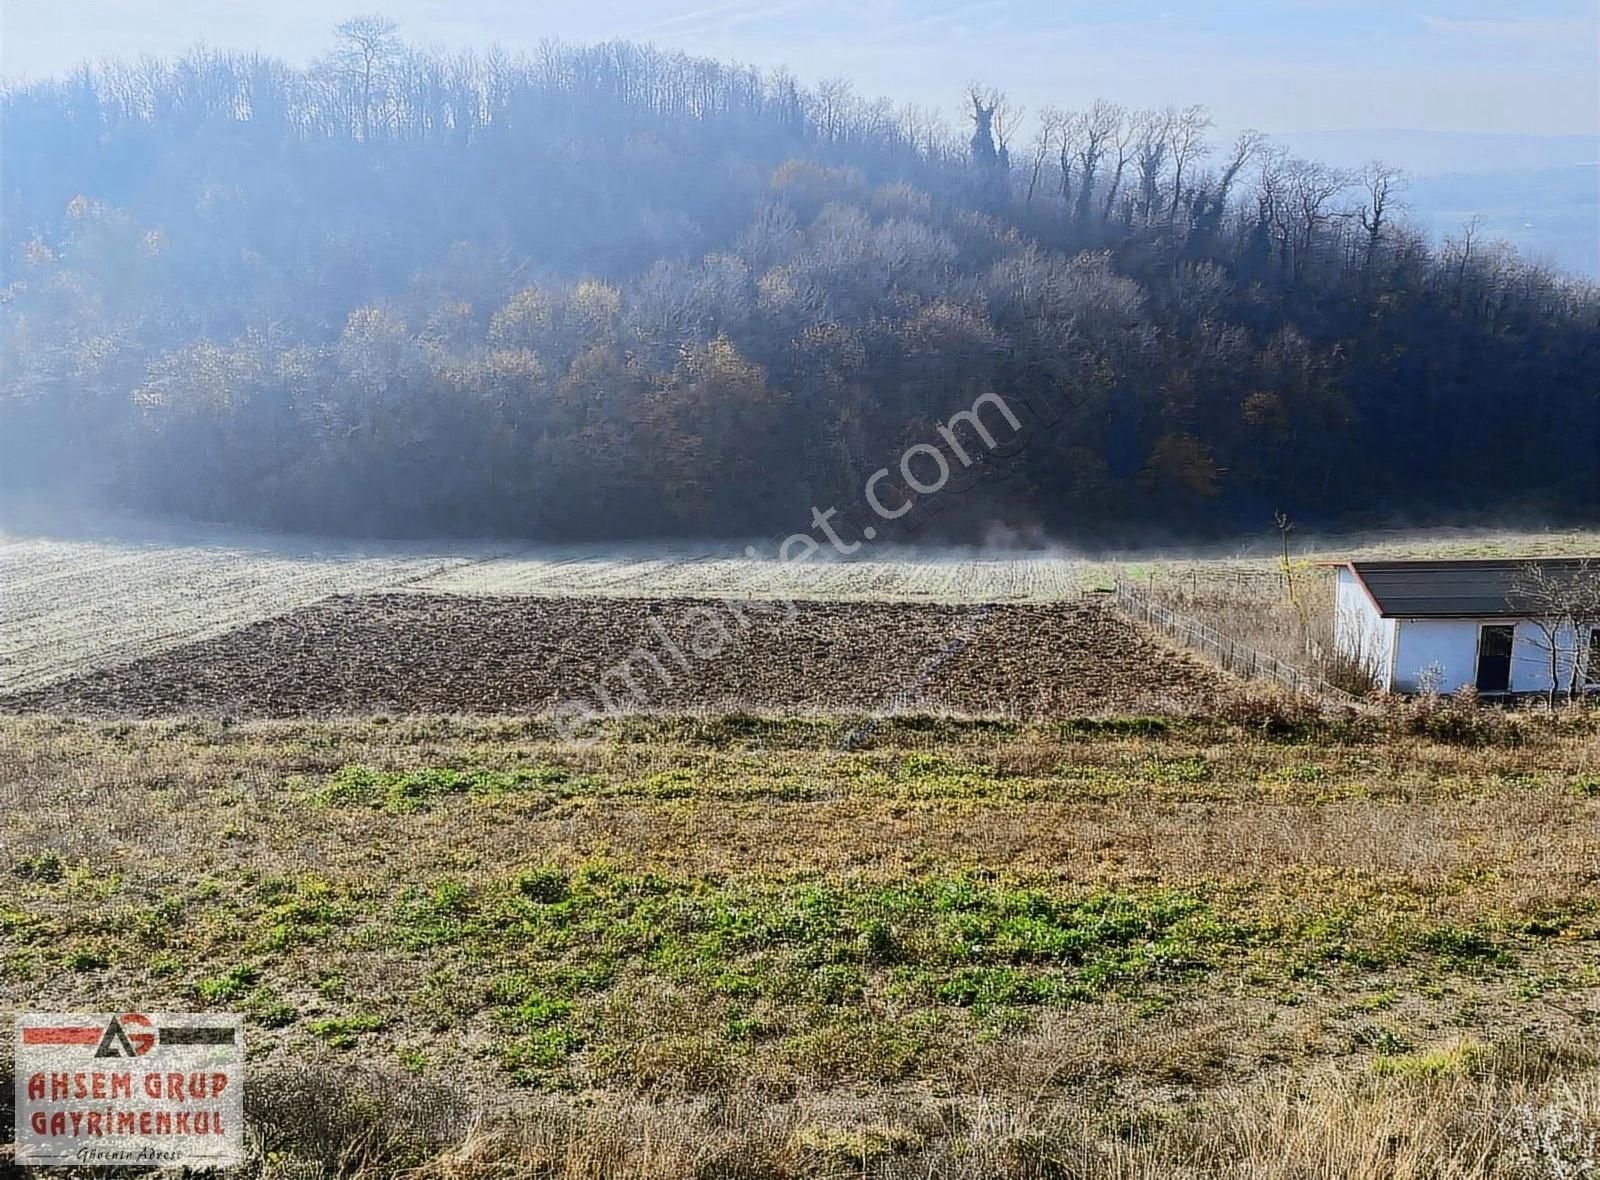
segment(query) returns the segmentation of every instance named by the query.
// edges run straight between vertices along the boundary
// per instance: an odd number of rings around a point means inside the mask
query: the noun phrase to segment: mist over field
[[[207,521],[349,536],[579,539],[787,537],[830,508],[897,543],[981,542],[990,536],[1102,545],[1140,537],[1208,540],[1261,531],[1280,508],[1321,529],[1508,519],[1593,521],[1600,498],[1600,302],[1590,284],[1521,257],[1471,222],[1447,235],[1407,218],[1407,179],[1391,166],[1322,164],[1255,134],[1220,140],[1201,106],[1133,110],[1108,101],[1024,112],[997,86],[952,87],[956,119],[861,96],[844,81],[805,87],[793,77],[621,41],[528,53],[419,50],[380,17],[343,24],[309,65],[220,50],[90,67],[59,81],[13,82],[1,97],[4,487]],[[989,394],[1027,419],[1015,429]],[[1002,463],[984,435],[1006,434]]]

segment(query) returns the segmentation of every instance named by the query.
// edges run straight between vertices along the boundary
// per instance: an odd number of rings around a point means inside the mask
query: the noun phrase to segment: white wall
[[[1448,694],[1475,683],[1477,650],[1480,624],[1473,620],[1399,620],[1393,684],[1393,690],[1401,692],[1416,692],[1422,688],[1424,679],[1433,671],[1437,677],[1434,682],[1441,693]]]
[[[1377,675],[1377,688],[1389,691],[1397,626],[1397,620],[1383,618],[1371,598],[1348,568],[1341,568],[1337,573],[1335,635],[1340,650],[1374,668]]]
[[[1518,626],[1513,653],[1512,674],[1512,692],[1547,692],[1551,685],[1550,638],[1543,629],[1530,622],[1522,622]],[[1555,685],[1563,691],[1570,682],[1578,649],[1572,628],[1562,628],[1555,638],[1558,660]],[[1589,628],[1585,626],[1578,630],[1578,641],[1587,649]]]
[[[1510,620],[1398,620],[1398,640],[1394,665],[1393,691],[1416,692],[1430,667],[1439,669],[1438,691],[1447,694],[1476,684],[1479,635],[1482,625],[1506,625]],[[1519,693],[1548,692],[1551,682],[1548,638],[1539,627],[1528,621],[1517,622],[1512,654],[1510,691]],[[1558,686],[1564,689],[1569,680],[1575,648],[1570,628],[1556,637],[1560,660]],[[1589,631],[1583,630],[1579,637],[1586,646]]]

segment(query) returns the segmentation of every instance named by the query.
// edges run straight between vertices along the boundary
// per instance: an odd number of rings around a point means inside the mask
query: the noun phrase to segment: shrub
[[[519,893],[531,901],[543,904],[556,904],[567,900],[570,894],[570,884],[567,874],[561,870],[549,868],[536,868],[519,875],[516,885]]]
[[[386,1022],[382,1018],[374,1015],[332,1017],[313,1020],[308,1023],[311,1031],[324,1040],[331,1048],[342,1049],[353,1047],[361,1035],[381,1030]]]
[[[1317,705],[1305,696],[1253,685],[1223,701],[1218,711],[1222,720],[1256,734],[1278,738],[1302,737],[1313,729],[1321,718]]]
[[[1428,693],[1395,706],[1390,716],[1391,730],[1405,736],[1422,737],[1445,744],[1473,747],[1520,745],[1524,738],[1523,728],[1503,709],[1482,704],[1476,692],[1468,687],[1449,697]]]
[[[35,855],[22,857],[14,867],[13,872],[21,880],[45,883],[56,883],[61,881],[65,874],[65,868],[60,855],[51,849]]]
[[[259,971],[251,965],[240,964],[221,975],[201,980],[195,986],[194,990],[199,999],[209,1004],[226,1002],[238,999],[259,979]]]

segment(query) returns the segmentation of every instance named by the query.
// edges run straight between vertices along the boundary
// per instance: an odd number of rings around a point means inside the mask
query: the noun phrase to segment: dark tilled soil
[[[190,713],[277,717],[343,713],[515,713],[547,711],[568,700],[599,709],[601,689],[628,711],[686,709],[874,711],[892,707],[1029,718],[1104,713],[1205,710],[1229,689],[1226,678],[1189,656],[1170,650],[1097,601],[983,607],[901,603],[739,603],[713,600],[565,599],[390,594],[336,597],[218,637],[1,699],[0,711],[146,717]]]

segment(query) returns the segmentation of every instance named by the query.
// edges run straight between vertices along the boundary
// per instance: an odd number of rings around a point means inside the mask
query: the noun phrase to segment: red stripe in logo
[[[22,1028],[23,1045],[98,1045],[103,1029],[95,1026],[38,1026]]]

